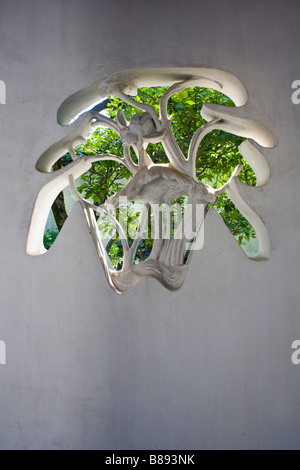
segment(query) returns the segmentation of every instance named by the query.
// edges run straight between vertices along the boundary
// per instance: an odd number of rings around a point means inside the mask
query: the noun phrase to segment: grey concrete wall
[[[0,166],[1,213],[0,236],[0,337],[7,345],[7,366],[0,366],[0,449],[232,449],[300,448],[300,369],[291,363],[291,343],[300,338],[299,187],[299,142],[300,108],[291,103],[291,83],[300,77],[299,46],[300,32],[299,23],[300,5],[298,0],[212,0],[208,2],[200,0],[71,0],[0,0],[0,78],[7,84],[7,105],[0,105]],[[258,263],[247,259],[217,217],[211,214],[206,224],[206,242],[203,250],[195,255],[185,287],[172,295],[154,281],[147,281],[127,297],[118,297],[109,289],[80,211],[76,208],[53,249],[45,257],[31,258],[25,255],[26,238],[35,197],[47,178],[34,170],[35,161],[47,147],[68,132],[56,124],[56,112],[62,101],[72,93],[114,71],[145,66],[198,66],[218,68],[236,75],[245,85],[249,93],[247,108],[250,118],[259,120],[274,131],[279,141],[277,149],[263,151],[272,169],[272,179],[264,189],[249,190],[249,200],[264,220],[270,232],[272,244],[271,261]]]

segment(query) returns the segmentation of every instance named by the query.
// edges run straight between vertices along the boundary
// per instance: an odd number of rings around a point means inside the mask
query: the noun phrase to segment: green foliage
[[[122,261],[121,261],[123,257],[123,251],[121,247],[119,247],[117,243],[113,243],[112,245],[111,243],[111,247],[108,254],[112,264],[115,269],[118,270],[122,268]]]
[[[86,198],[92,200],[95,205],[102,205],[111,196],[120,190],[131,177],[130,173],[125,166],[112,161],[95,162],[91,169],[81,177],[81,184],[77,190]],[[123,144],[121,140],[112,130],[108,129],[98,128],[88,139],[86,144],[77,147],[76,152],[79,156],[95,155],[108,153],[116,155],[122,155],[123,148]]]
[[[55,241],[57,237],[59,232],[57,231],[52,231],[48,230],[44,233],[44,237],[43,241],[45,249],[49,250]]]

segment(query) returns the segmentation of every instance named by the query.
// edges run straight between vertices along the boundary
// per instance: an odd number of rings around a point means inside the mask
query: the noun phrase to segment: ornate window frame
[[[262,220],[241,196],[236,179],[241,168],[237,168],[228,182],[221,188],[215,190],[196,179],[195,166],[197,150],[204,137],[213,130],[220,129],[247,139],[239,148],[241,154],[253,169],[257,180],[257,187],[265,186],[270,177],[270,169],[263,155],[251,141],[263,147],[273,148],[276,144],[276,137],[266,126],[238,115],[248,100],[245,87],[235,76],[219,70],[203,68],[161,68],[128,70],[112,74],[69,97],[59,108],[57,119],[59,124],[66,126],[71,125],[74,130],[52,146],[39,158],[36,167],[39,171],[52,174],[52,166],[68,151],[74,160],[67,168],[56,172],[56,177],[43,187],[37,198],[32,217],[26,251],[28,255],[37,256],[44,253],[43,237],[47,219],[53,203],[60,192],[69,186],[74,199],[82,205],[90,231],[110,285],[118,293],[128,292],[146,277],[154,277],[171,290],[177,290],[183,285],[187,271],[187,265],[184,261],[185,240],[164,243],[161,239],[155,242],[150,258],[136,266],[132,264],[133,252],[139,241],[138,236],[131,247],[126,243],[125,236],[122,242],[124,251],[124,266],[121,272],[113,271],[109,265],[96,222],[94,211],[110,217],[118,231],[122,233],[122,228],[105,207],[100,208],[83,199],[76,190],[74,181],[91,168],[92,163],[97,161],[114,160],[125,164],[134,177],[123,190],[108,201],[116,209],[119,197],[126,197],[130,200],[141,200],[145,205],[156,203],[171,203],[171,195],[188,192],[192,204],[204,204],[207,208],[222,192],[227,191],[233,203],[254,228],[258,242],[258,251],[252,259],[259,260],[268,259],[270,255],[270,241],[267,229]],[[169,97],[187,88],[196,86],[217,90],[231,98],[237,108],[231,108],[207,103],[203,105],[201,116],[208,122],[192,137],[188,159],[182,154],[173,135],[167,109]],[[94,157],[78,157],[75,153],[75,146],[85,142],[91,130],[99,125],[108,127],[116,132],[124,141],[124,156],[100,155]],[[121,112],[115,122],[101,114],[89,110],[108,96],[115,96],[142,111],[128,123]],[[160,102],[160,116],[150,106],[134,100],[138,87],[170,86]],[[149,142],[161,142],[169,159],[170,165],[153,164],[146,150]],[[138,158],[137,166],[129,154],[132,146]],[[80,118],[79,126],[75,121]],[[145,218],[142,212],[141,219]]]

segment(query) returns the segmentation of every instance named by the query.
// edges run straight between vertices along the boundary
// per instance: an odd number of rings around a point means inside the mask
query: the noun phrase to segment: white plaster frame
[[[38,170],[47,173],[52,173],[52,167],[65,153],[70,152],[74,162],[66,169],[56,172],[57,176],[42,188],[37,198],[32,217],[26,251],[28,255],[37,256],[46,252],[43,243],[43,239],[46,222],[53,203],[59,193],[69,185],[73,196],[83,207],[90,230],[110,285],[120,294],[130,290],[144,278],[150,276],[154,277],[171,290],[176,290],[183,284],[188,267],[179,262],[178,251],[182,259],[186,240],[179,242],[179,246],[159,243],[153,247],[153,253],[148,260],[136,266],[132,266],[133,251],[125,242],[123,247],[125,255],[123,271],[119,272],[112,271],[107,260],[107,254],[101,242],[94,212],[105,212],[105,209],[94,206],[80,196],[76,191],[74,180],[90,169],[93,162],[107,160],[115,160],[125,165],[133,175],[134,184],[128,185],[109,202],[115,203],[118,196],[132,196],[132,192],[139,197],[138,188],[144,187],[145,181],[157,182],[157,175],[168,180],[168,175],[178,179],[178,185],[185,185],[188,180],[191,184],[191,201],[213,202],[221,192],[227,191],[234,204],[252,225],[257,235],[259,248],[253,259],[260,260],[270,258],[270,240],[266,227],[260,218],[244,200],[239,193],[235,180],[241,168],[237,168],[229,182],[222,188],[215,190],[196,180],[195,166],[197,151],[202,140],[207,134],[216,129],[220,129],[252,140],[262,147],[275,147],[277,141],[273,133],[262,124],[237,116],[237,109],[208,104],[203,105],[202,116],[207,122],[194,136],[191,142],[188,158],[184,157],[175,140],[167,112],[167,105],[170,97],[188,87],[196,86],[212,88],[225,94],[231,98],[237,107],[244,106],[247,100],[247,91],[238,79],[228,73],[213,69],[197,68],[189,69],[167,68],[161,69],[131,70],[115,73],[79,92],[74,94],[63,103],[58,112],[58,122],[62,125],[67,125],[83,114],[77,127],[65,137],[50,147],[39,159],[36,166]],[[92,128],[100,125],[106,126],[114,130],[125,141],[123,158],[113,155],[99,155],[95,157],[77,157],[73,151],[78,144],[84,142]],[[115,122],[103,115],[83,111],[94,106],[109,95],[115,95],[144,112],[143,120],[152,132],[145,135],[142,125],[127,123],[121,113]],[[265,185],[270,178],[270,169],[263,155],[248,139],[240,147],[240,152],[256,173],[258,187]],[[171,85],[160,102],[160,117],[150,106],[135,101],[132,97],[140,87]],[[146,151],[148,142],[161,142],[170,161],[170,166],[154,165]],[[130,158],[130,145],[132,145],[139,159],[139,167]],[[130,126],[136,130],[136,143],[126,142],[130,133]],[[146,205],[153,202],[150,190],[143,201]],[[160,185],[161,194],[160,199],[164,202],[164,187]],[[135,248],[139,240],[135,240]]]

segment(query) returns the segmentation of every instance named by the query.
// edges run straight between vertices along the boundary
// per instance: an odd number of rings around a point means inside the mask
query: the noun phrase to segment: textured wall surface
[[[300,368],[291,363],[291,343],[300,338],[300,264],[299,260],[300,190],[299,140],[300,108],[291,103],[291,83],[300,78],[299,47],[300,34],[299,23],[300,5],[298,0],[209,0],[128,0],[0,0],[0,77],[7,85],[6,105],[0,105],[0,188],[1,192],[0,257],[0,340],[6,341],[8,365],[0,366],[0,449],[251,449],[300,448]],[[71,94],[112,72],[128,68],[190,66],[217,68],[232,73],[244,83],[249,93],[248,116],[269,126],[278,138],[278,147],[263,151],[271,167],[272,178],[263,189],[249,188],[247,198],[266,223],[271,236],[272,250],[270,262],[255,262],[248,260],[215,213],[210,213],[205,226],[206,239],[204,249],[195,255],[185,287],[173,295],[153,280],[147,281],[126,297],[117,297],[108,286],[82,214],[77,206],[52,250],[43,257],[31,258],[24,254],[31,213],[37,193],[48,178],[34,170],[36,159],[50,145],[69,131],[56,124],[56,113],[61,102]]]

